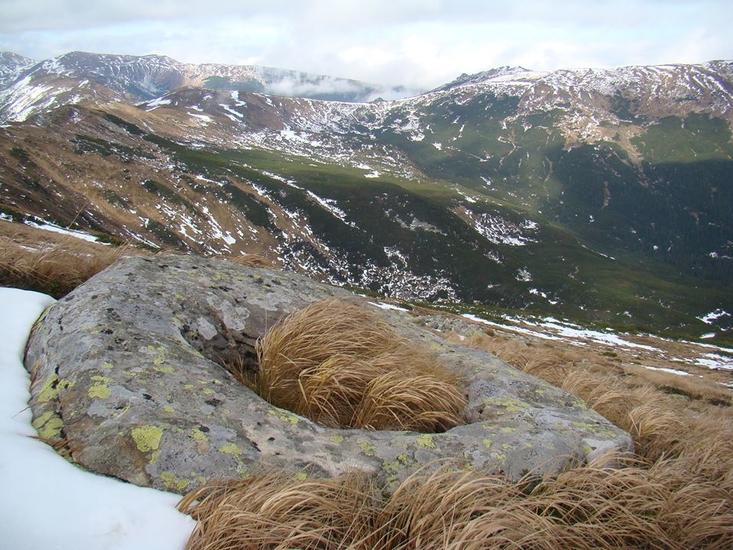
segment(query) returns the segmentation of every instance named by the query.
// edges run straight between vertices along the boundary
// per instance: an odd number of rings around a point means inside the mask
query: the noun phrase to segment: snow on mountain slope
[[[35,62],[28,58],[9,52],[0,52],[0,89],[14,80],[23,69],[34,64]]]
[[[73,52],[36,63],[11,53],[4,53],[0,59],[0,88],[13,87],[10,100],[0,97],[0,122],[25,120],[20,115],[29,116],[29,111],[4,107],[7,102],[33,103],[28,99],[18,99],[26,86],[30,97],[38,91],[38,81],[48,82],[54,79],[88,81],[104,86],[132,102],[148,101],[185,86],[224,90],[242,90],[293,97],[309,97],[328,100],[369,101],[380,96],[402,97],[409,92],[398,88],[386,88],[349,79],[260,66],[211,64],[185,64],[164,56],[155,55],[137,56]],[[43,110],[41,104],[34,112]]]
[[[693,65],[543,72],[506,67],[464,76],[441,88],[410,98],[370,103],[268,95],[261,88],[286,80],[291,90],[333,85],[333,80],[268,69],[218,65],[186,66],[164,57],[97,56],[76,53],[28,66],[16,63],[15,81],[0,91],[0,120],[11,123],[0,130],[0,206],[5,217],[26,220],[33,216],[128,241],[210,255],[237,255],[246,251],[269,255],[280,265],[337,284],[357,286],[407,299],[491,303],[516,308],[549,308],[609,322],[639,318],[678,327],[706,311],[731,308],[730,297],[714,285],[729,285],[733,254],[728,177],[733,156],[730,134],[733,63],[723,61]],[[711,286],[693,299],[656,277],[693,277]]]

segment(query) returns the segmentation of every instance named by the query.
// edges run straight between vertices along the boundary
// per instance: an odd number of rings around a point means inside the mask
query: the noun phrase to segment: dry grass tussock
[[[228,261],[249,267],[268,268],[277,268],[277,265],[275,261],[263,255],[252,253],[254,254],[243,254],[235,256],[229,256],[225,258]]]
[[[636,443],[636,456],[610,457],[548,478],[528,477],[515,485],[499,477],[449,468],[414,475],[388,497],[356,476],[339,480],[301,481],[291,475],[257,476],[248,481],[224,483],[204,488],[187,496],[180,506],[200,521],[188,544],[189,550],[331,548],[402,550],[407,549],[555,549],[733,549],[733,415],[730,407],[714,406],[702,386],[696,389],[701,398],[688,398],[666,391],[667,379],[661,387],[627,372],[617,363],[584,351],[483,334],[469,338],[471,344],[492,351],[514,366],[542,377],[582,397],[593,408],[631,433]],[[608,468],[609,458],[624,468]]]
[[[22,227],[6,222],[0,222],[1,229],[0,238],[0,285],[42,292],[58,298],[68,293],[94,275],[110,265],[124,254],[140,253],[128,246],[109,246],[93,243],[69,236],[58,235],[49,235],[43,230]]]
[[[189,549],[307,549],[335,550],[348,547],[350,541],[364,540],[372,532],[368,519],[374,507],[374,492],[363,477],[351,476],[336,480],[297,480],[282,473],[272,473],[254,478],[213,484],[187,495],[179,504],[179,509],[192,515],[198,522],[189,542]]]
[[[249,381],[259,395],[277,406],[307,417],[325,426],[339,428],[393,429],[438,432],[462,423],[466,400],[457,378],[436,363],[432,354],[407,342],[376,314],[363,305],[347,300],[330,299],[315,303],[285,318],[270,329],[257,343],[259,371],[254,380]]]
[[[124,255],[136,255],[153,253],[130,245],[114,246],[91,242],[74,237],[10,222],[0,221],[0,286],[39,291],[58,298],[67,294],[90,278],[110,265]],[[230,261],[250,267],[274,267],[274,263],[264,256],[256,254],[242,254],[226,258]]]
[[[419,472],[404,482],[389,498],[381,499],[378,489],[359,476],[348,476],[342,479],[304,480],[281,473],[210,485],[186,496],[178,507],[199,521],[188,543],[188,550],[239,549],[344,549],[362,550],[485,549],[602,549],[639,548],[650,549],[731,548],[733,544],[733,510],[730,505],[730,489],[699,477],[690,479],[688,471],[669,461],[660,461],[649,467],[633,465],[623,469],[610,469],[594,463],[542,481],[529,478],[515,485],[501,478],[446,467],[430,473]]]

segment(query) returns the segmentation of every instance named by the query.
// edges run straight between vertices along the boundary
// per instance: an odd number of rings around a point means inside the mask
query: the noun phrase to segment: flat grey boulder
[[[71,461],[89,470],[145,486],[184,493],[216,478],[243,477],[270,469],[290,471],[296,476],[337,476],[353,469],[365,470],[389,490],[416,470],[456,460],[463,467],[505,475],[515,481],[527,473],[548,474],[588,461],[609,451],[631,452],[633,444],[628,434],[604,419],[571,394],[514,369],[486,352],[448,343],[407,311],[380,308],[346,291],[291,274],[194,256],[125,257],[52,306],[34,327],[27,349],[26,365],[32,377],[31,400],[35,426],[41,438],[64,449]],[[340,296],[361,300],[403,335],[436,351],[440,364],[465,376],[469,422],[442,433],[424,433],[326,428],[286,410],[275,407],[238,382],[220,365],[236,355],[256,369],[255,341],[279,319],[314,302]]]

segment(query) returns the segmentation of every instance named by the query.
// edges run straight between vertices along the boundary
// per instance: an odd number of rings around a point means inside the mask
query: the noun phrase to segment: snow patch
[[[460,207],[458,210],[461,215],[470,222],[475,231],[491,242],[498,245],[523,246],[538,241],[529,235],[538,229],[537,223],[530,220],[525,220],[520,223],[512,222],[496,214],[482,213],[477,213],[465,207]]]
[[[644,365],[643,367],[648,370],[657,371],[673,374],[681,376],[693,376],[692,374],[681,370],[663,367],[657,367]]]
[[[154,110],[160,107],[165,107],[163,106],[171,105],[171,100],[166,98],[160,97],[162,98],[157,98],[146,103],[147,110]]]
[[[28,406],[30,378],[22,363],[26,341],[33,324],[45,308],[54,303],[53,298],[39,293],[0,287],[0,363],[0,461],[0,481],[8,498],[0,499],[0,514],[3,519],[2,546],[14,550],[33,550],[59,548],[72,548],[76,550],[178,550],[183,549],[195,525],[194,521],[175,509],[181,496],[148,488],[143,488],[111,478],[86,472],[61,457],[49,446],[36,438],[38,432],[31,426],[32,414]]]
[[[339,208],[335,200],[323,198],[308,189],[307,194],[319,204],[344,223],[352,227],[356,227],[354,222],[348,222],[346,212]]]
[[[730,317],[731,315],[730,313],[724,310],[719,308],[714,311],[702,316],[698,317],[697,318],[707,324],[711,325],[720,319],[724,317]]]
[[[24,221],[25,225],[44,230],[70,236],[81,239],[86,241],[99,243],[99,241],[97,237],[81,231],[64,228],[50,222],[34,217],[33,219]]]
[[[410,311],[408,309],[403,307],[392,304],[381,302],[367,302],[376,307],[387,310],[393,310],[406,312]]]

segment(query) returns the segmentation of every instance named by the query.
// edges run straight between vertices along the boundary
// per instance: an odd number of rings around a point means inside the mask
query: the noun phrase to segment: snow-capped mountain
[[[35,112],[42,112],[50,106],[58,106],[59,102],[49,100],[48,95],[68,93],[70,87],[74,90],[76,102],[98,101],[97,96],[90,92],[94,84],[103,86],[132,103],[150,100],[176,89],[187,86],[227,90],[244,90],[275,95],[316,98],[327,100],[354,101],[369,101],[378,97],[405,96],[406,90],[396,88],[389,89],[353,80],[260,66],[212,64],[185,64],[164,56],[152,55],[140,56],[97,54],[73,52],[37,63],[11,53],[0,54],[0,88],[6,88],[0,100],[0,122],[21,120]],[[38,95],[44,95],[43,101],[37,102]],[[26,109],[18,109],[16,105],[25,105]]]
[[[31,65],[34,63],[31,59],[9,52],[0,52],[0,87],[5,87],[16,77],[22,69]]]
[[[430,92],[392,101],[331,101],[272,93],[279,86],[303,97],[329,86],[372,97],[376,91],[363,84],[272,69],[215,65],[189,66],[161,56],[130,57],[75,53],[38,63],[3,55],[5,84],[0,93],[0,197],[0,209],[8,219],[45,221],[104,234],[110,239],[213,255],[258,252],[288,268],[330,281],[410,300],[498,305],[631,326],[709,330],[698,317],[711,310],[733,311],[733,139],[733,63],[724,60],[700,64],[536,72],[523,68],[504,67],[461,77]]]

